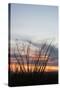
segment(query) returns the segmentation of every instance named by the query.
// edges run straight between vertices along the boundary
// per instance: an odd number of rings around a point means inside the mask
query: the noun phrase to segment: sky
[[[13,55],[13,50],[14,46],[16,43],[15,44],[15,39],[18,39],[31,40],[34,42],[36,42],[40,40],[42,40],[44,42],[43,40],[53,40],[53,42],[57,47],[58,45],[58,7],[56,6],[51,6],[37,5],[21,4],[11,4],[11,13],[10,11],[11,15],[10,13],[11,17],[10,15],[11,19],[10,17],[11,21],[10,26],[11,26],[10,28],[11,32],[10,30],[11,40],[11,52]],[[56,66],[57,68],[58,64],[58,59],[54,60],[50,60],[48,63],[48,65]],[[13,62],[13,57],[11,58],[12,60]]]
[[[11,4],[11,42],[14,43],[14,41],[16,38],[19,39],[28,39],[34,41],[43,40],[47,39],[51,40],[53,39],[55,44],[59,43],[58,42],[58,7],[56,6],[50,6],[36,5],[19,4]]]

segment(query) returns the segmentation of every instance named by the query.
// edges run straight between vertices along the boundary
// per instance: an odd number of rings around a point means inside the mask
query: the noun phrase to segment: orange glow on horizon
[[[27,68],[27,64],[21,65],[23,64],[20,65],[16,63],[11,63],[10,66],[10,70],[14,72],[19,71],[17,72],[21,72],[21,67],[24,73],[24,67],[26,72],[28,71]],[[46,66],[46,67],[44,71],[45,72],[51,72],[58,71],[58,66]],[[35,66],[31,64],[29,64],[29,70],[30,72],[34,72],[34,70]],[[40,66],[37,66],[37,70],[39,70]]]

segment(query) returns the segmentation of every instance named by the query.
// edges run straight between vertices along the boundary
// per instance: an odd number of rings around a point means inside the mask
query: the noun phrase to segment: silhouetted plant
[[[44,44],[40,43],[39,46],[37,45],[33,42],[28,40],[24,40],[21,42],[17,39],[15,40],[16,46],[14,49],[14,56],[16,60],[18,65],[19,65],[20,71],[21,72],[42,72],[40,73],[44,72],[47,65],[47,63],[49,59],[51,53],[51,49],[50,49],[52,42],[49,43],[51,44],[47,44],[47,42],[43,43]],[[31,48],[34,49],[34,53],[37,57],[37,59],[33,57],[32,58],[32,54],[30,57],[31,49]],[[34,67],[34,69],[30,66],[31,65],[35,66]],[[16,67],[16,72],[18,72],[18,70]],[[17,50],[18,53],[16,53]],[[26,63],[26,68],[25,66]],[[20,45],[21,43],[21,47]],[[45,52],[44,50],[45,48]],[[43,57],[41,56],[43,55]],[[43,60],[41,59],[43,58]],[[43,54],[42,53],[43,51]]]

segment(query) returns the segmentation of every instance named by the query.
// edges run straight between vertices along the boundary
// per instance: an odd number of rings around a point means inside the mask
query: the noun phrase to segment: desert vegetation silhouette
[[[32,42],[33,41],[25,40],[21,40],[21,41],[17,39],[16,38],[15,43],[16,45],[14,49],[14,56],[18,65],[19,65],[20,72],[26,72],[24,73],[28,72],[26,73],[31,72],[42,72],[40,73],[44,72],[45,69],[47,64],[50,57],[50,55],[52,51],[52,49],[50,49],[52,42],[52,40],[47,46],[47,42],[45,42],[41,44],[42,43],[37,44]],[[14,72],[18,72],[18,67],[16,67],[16,71]],[[34,66],[33,68],[31,67]],[[38,67],[39,65],[39,69]]]
[[[43,43],[39,42],[38,43],[30,41],[31,40],[20,40],[16,39],[15,42],[15,46],[13,51],[13,55],[15,59],[15,63],[17,64],[14,64],[14,68],[15,70],[9,68],[9,86],[17,86],[32,85],[36,85],[45,84],[49,84],[58,83],[58,73],[50,72],[49,73],[47,72],[46,74],[45,70],[49,60],[51,59],[51,60],[56,58],[55,51],[55,46],[52,45],[52,41],[48,43],[47,41],[43,41]],[[54,54],[53,58],[51,55],[53,50]],[[11,55],[10,58],[12,58]],[[10,64],[9,65],[10,67]]]

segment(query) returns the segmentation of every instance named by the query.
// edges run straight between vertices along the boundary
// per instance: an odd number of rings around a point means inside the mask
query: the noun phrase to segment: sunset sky
[[[31,40],[35,42],[39,41],[40,40],[53,40],[53,44],[58,47],[58,7],[56,6],[51,6],[35,5],[19,4],[11,4],[11,35],[10,33],[11,37],[11,50],[13,50],[15,43],[15,39],[18,39]],[[49,65],[55,65],[57,69],[57,64],[58,60],[56,58],[55,62],[54,60],[49,61]],[[50,68],[49,66],[48,70]]]

